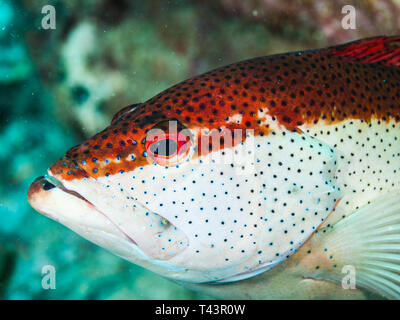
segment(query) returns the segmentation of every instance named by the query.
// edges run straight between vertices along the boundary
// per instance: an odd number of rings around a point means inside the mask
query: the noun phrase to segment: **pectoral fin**
[[[344,282],[343,289],[348,289],[349,284],[347,280],[353,281],[355,287],[368,290],[390,299],[400,299],[400,190],[382,196],[330,227],[319,230],[306,246],[301,264],[306,265],[310,273],[305,277],[324,280],[329,280],[340,284]]]

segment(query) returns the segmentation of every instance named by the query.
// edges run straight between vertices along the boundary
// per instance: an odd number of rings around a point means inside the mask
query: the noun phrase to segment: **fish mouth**
[[[57,220],[49,214],[49,212],[42,206],[41,201],[45,199],[49,193],[57,189],[81,201],[92,210],[96,211],[98,213],[105,218],[131,243],[136,246],[138,246],[137,242],[130,236],[125,232],[102,211],[88,199],[78,192],[73,190],[68,189],[61,181],[56,178],[49,171],[50,175],[46,175],[38,177],[32,182],[28,190],[28,194],[27,195],[28,201],[33,208],[42,214],[52,219]]]
[[[91,181],[76,181],[76,185],[60,179],[54,176],[50,169],[47,175],[39,177],[31,184],[28,193],[28,201],[35,210],[52,219],[62,224],[89,240],[107,249],[109,247],[107,243],[109,237],[119,238],[123,242],[130,245],[132,250],[140,254],[141,258],[166,261],[177,255],[187,248],[188,240],[184,232],[172,224],[162,216],[148,209],[137,202],[131,207],[120,206],[119,202],[113,199],[107,194],[100,196],[98,192],[99,183]],[[110,251],[116,252],[116,245]],[[168,238],[174,240],[169,242]]]
[[[40,190],[48,191],[54,188],[58,188],[65,192],[70,194],[80,199],[93,206],[93,204],[83,196],[77,192],[66,188],[61,181],[54,177],[53,176],[45,175],[46,176],[41,176],[35,179],[31,185],[28,191],[28,200],[34,193],[39,191]]]

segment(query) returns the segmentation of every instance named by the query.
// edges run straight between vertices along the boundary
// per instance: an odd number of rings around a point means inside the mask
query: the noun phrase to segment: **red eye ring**
[[[172,160],[179,160],[180,156],[186,155],[189,149],[189,145],[190,138],[180,133],[166,134],[158,134],[153,137],[147,139],[145,144],[146,150],[147,155],[154,159],[158,163],[163,164],[163,165]]]

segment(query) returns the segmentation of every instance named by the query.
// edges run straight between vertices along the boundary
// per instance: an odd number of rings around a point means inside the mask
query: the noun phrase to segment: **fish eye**
[[[160,165],[165,166],[172,166],[177,164],[188,154],[190,147],[190,139],[185,136],[178,133],[179,134],[164,134],[146,142],[146,152],[149,157],[154,161]]]
[[[174,139],[168,138],[164,139],[162,139],[158,140],[150,145],[149,148],[150,153],[158,157],[170,157],[174,155],[177,151],[178,149],[178,145],[177,143]]]
[[[145,146],[145,150],[150,159],[162,166],[173,166],[179,163],[189,154],[191,143],[192,135],[189,129],[188,129],[177,120],[167,120],[156,124],[153,128],[146,133]]]

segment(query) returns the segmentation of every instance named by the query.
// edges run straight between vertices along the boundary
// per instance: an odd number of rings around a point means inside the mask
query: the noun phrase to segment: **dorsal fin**
[[[342,45],[328,48],[331,54],[342,57],[350,61],[362,63],[379,63],[389,67],[400,69],[400,36],[379,36],[360,40]]]

